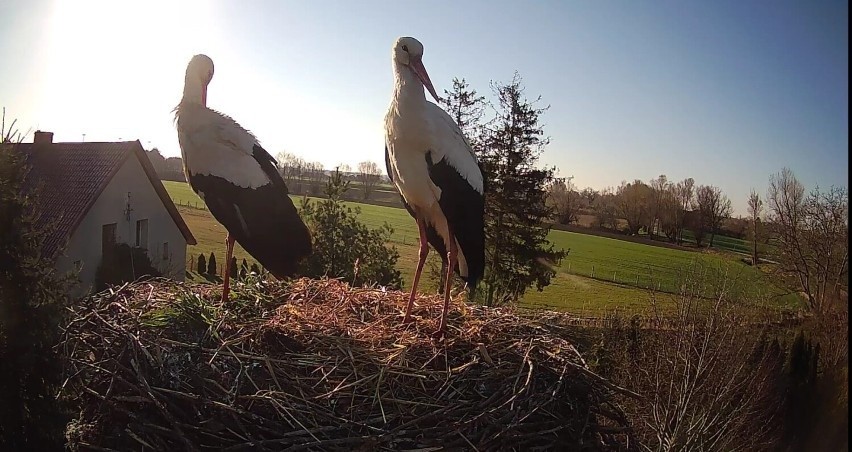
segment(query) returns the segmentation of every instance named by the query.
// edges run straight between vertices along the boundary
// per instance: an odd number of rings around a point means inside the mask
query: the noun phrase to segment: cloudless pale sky
[[[736,214],[746,214],[745,201],[751,187],[764,194],[769,175],[788,165],[807,187],[848,186],[848,5],[847,1],[758,0],[736,1],[485,1],[187,1],[4,0],[0,5],[0,103],[24,130],[53,130],[58,141],[140,140],[146,149],[158,147],[165,156],[180,155],[171,111],[180,99],[186,64],[194,53],[207,53],[215,62],[215,75],[208,92],[208,105],[230,115],[255,134],[271,154],[286,150],[329,167],[372,159],[383,167],[383,117],[391,97],[390,47],[397,36],[416,36],[425,46],[424,63],[439,93],[451,86],[452,77],[465,77],[480,94],[490,94],[489,81],[508,81],[518,69],[530,98],[539,95],[551,108],[542,119],[551,141],[542,163],[557,165],[561,176],[575,176],[575,184],[598,189],[639,178],[645,181],[665,173],[671,181],[693,176],[697,184],[719,185],[732,200]]]

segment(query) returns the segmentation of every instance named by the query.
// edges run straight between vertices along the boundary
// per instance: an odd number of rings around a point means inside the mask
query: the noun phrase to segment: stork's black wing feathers
[[[310,254],[312,248],[310,234],[289,196],[285,182],[278,172],[275,160],[260,145],[253,146],[252,155],[271,183],[252,188],[238,186],[219,176],[189,173],[188,181],[196,192],[202,195],[210,212],[251,256],[277,277],[290,276],[297,271],[299,260]]]
[[[285,195],[289,194],[289,191],[277,168],[277,161],[263,148],[258,144],[253,145],[253,151],[252,155],[273,185]]]
[[[484,276],[485,262],[484,223],[484,196],[473,188],[445,158],[436,162],[432,162],[432,152],[427,152],[425,157],[430,177],[433,183],[441,189],[441,196],[439,202],[442,211],[464,255],[468,269],[466,280],[471,290],[475,290],[476,284]]]

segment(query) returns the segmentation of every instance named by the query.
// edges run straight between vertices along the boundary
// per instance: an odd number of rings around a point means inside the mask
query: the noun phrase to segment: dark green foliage
[[[232,256],[230,264],[229,273],[230,278],[235,278],[235,279],[239,277],[238,272],[238,263],[236,257]]]
[[[553,216],[553,209],[546,204],[547,193],[546,188],[554,179],[555,168],[538,168],[537,163],[549,139],[545,135],[539,120],[547,108],[540,108],[535,105],[541,98],[530,101],[525,98],[520,76],[516,74],[508,84],[496,83],[492,85],[495,101],[496,118],[485,128],[484,146],[479,156],[487,180],[486,201],[486,249],[485,304],[496,305],[517,301],[533,284],[540,292],[556,274],[555,267],[568,252],[556,249],[547,239],[550,228],[545,222]]]
[[[239,275],[240,279],[244,279],[246,277],[248,270],[248,265],[246,259],[244,258],[240,266],[240,270]]]
[[[544,223],[553,215],[553,209],[545,203],[547,196],[546,187],[554,181],[555,168],[537,168],[538,160],[549,140],[544,134],[538,118],[547,109],[534,106],[539,99],[531,102],[524,98],[520,77],[517,72],[509,84],[493,83],[495,117],[483,122],[484,107],[488,104],[463,80],[454,79],[452,91],[447,91],[442,105],[460,127],[477,155],[486,183],[486,273],[483,281],[486,305],[496,305],[516,301],[534,284],[539,291],[548,285],[555,274],[555,267],[568,252],[555,249],[547,240],[549,229]]]
[[[207,264],[206,259],[203,253],[202,253],[198,255],[197,264],[197,272],[202,275],[206,273],[207,273]]]
[[[144,276],[161,276],[161,272],[153,265],[145,249],[137,247],[132,247],[124,243],[115,243],[111,249],[105,251],[101,262],[96,270],[95,281],[95,291],[101,291],[112,285],[117,285],[135,280]]]
[[[395,247],[385,245],[393,231],[387,223],[378,229],[371,229],[356,219],[361,209],[344,206],[342,196],[349,187],[339,171],[335,171],[330,177],[325,190],[327,198],[321,201],[313,201],[303,200],[301,212],[314,238],[314,248],[312,254],[303,261],[300,273],[310,277],[339,277],[356,286],[373,283],[396,288],[401,287],[402,283],[400,272],[395,268],[399,255]]]
[[[61,364],[54,348],[58,341],[65,310],[67,278],[58,279],[53,272],[53,262],[40,255],[46,228],[37,229],[33,197],[22,195],[23,182],[26,169],[24,161],[4,135],[0,144],[0,450],[62,450],[64,442],[64,427],[69,417],[55,397],[61,382]]]
[[[250,272],[255,274],[256,275],[260,275],[261,272],[260,269],[256,263],[252,263],[250,268]]]
[[[211,252],[207,262],[207,271],[206,273],[212,276],[218,275],[217,274],[217,266],[215,254]]]

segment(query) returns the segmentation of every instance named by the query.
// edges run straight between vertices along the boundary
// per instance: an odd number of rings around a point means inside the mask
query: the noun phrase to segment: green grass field
[[[570,250],[569,256],[557,267],[557,277],[541,293],[532,288],[523,299],[523,305],[568,311],[580,315],[597,315],[614,310],[633,313],[647,312],[650,308],[649,288],[666,293],[677,293],[687,268],[698,265],[714,278],[727,273],[727,280],[733,283],[732,290],[769,300],[772,307],[790,308],[799,305],[798,297],[772,286],[760,271],[724,254],[678,250],[565,231],[551,231],[549,238],[557,247]],[[204,205],[186,183],[164,181],[165,185],[198,241],[198,245],[188,247],[188,255],[195,259],[199,254],[214,251],[220,260],[224,257],[225,229],[205,210],[182,206]],[[408,285],[416,266],[418,237],[415,223],[404,209],[356,203],[346,203],[361,210],[360,220],[370,227],[378,227],[386,221],[394,230],[390,243],[398,248],[400,255],[398,267]],[[423,290],[434,290],[436,284],[429,276],[428,271],[424,271]],[[238,244],[234,251],[239,260],[248,256]],[[296,205],[300,204],[300,197],[293,197]],[[664,301],[671,296],[663,294]]]
[[[713,247],[718,250],[741,254],[742,255],[750,255],[752,251],[752,242],[748,240],[740,239],[734,237],[722,236],[717,235],[714,240]],[[692,231],[684,230],[683,238],[685,243],[695,245],[695,239]],[[767,245],[763,244],[759,244],[759,252],[763,255],[767,250]],[[704,247],[708,244],[710,239],[708,234],[704,241]]]

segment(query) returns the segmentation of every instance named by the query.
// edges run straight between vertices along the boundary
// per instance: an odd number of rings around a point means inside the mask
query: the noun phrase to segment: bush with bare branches
[[[782,397],[779,381],[783,359],[778,343],[769,341],[752,327],[739,305],[732,280],[713,273],[721,270],[696,265],[685,272],[680,292],[674,299],[676,307],[674,316],[658,316],[642,321],[636,316],[629,323],[618,317],[611,317],[596,354],[600,372],[627,388],[644,396],[640,401],[625,400],[625,408],[642,450],[668,451],[673,450],[729,451],[736,450],[769,450],[776,444],[780,427],[777,421]]]

